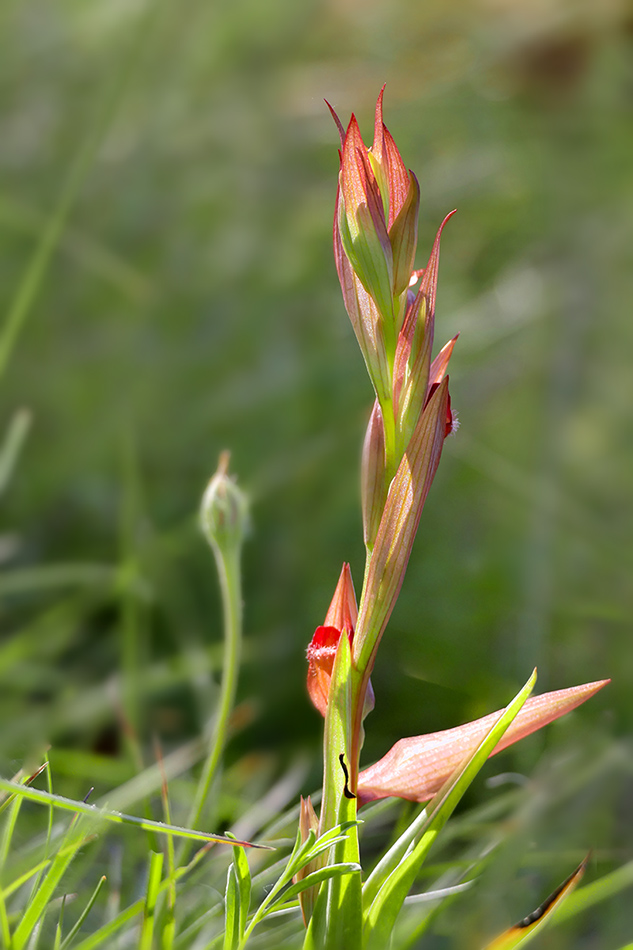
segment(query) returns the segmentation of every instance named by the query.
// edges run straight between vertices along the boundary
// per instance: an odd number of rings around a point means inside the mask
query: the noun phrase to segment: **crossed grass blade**
[[[364,913],[364,946],[369,950],[379,950],[388,945],[395,922],[416,875],[438,834],[493,749],[527,700],[536,682],[536,669],[525,685],[507,707],[485,737],[471,753],[422,814],[426,816],[413,839],[407,846],[403,857],[382,883],[375,897]]]

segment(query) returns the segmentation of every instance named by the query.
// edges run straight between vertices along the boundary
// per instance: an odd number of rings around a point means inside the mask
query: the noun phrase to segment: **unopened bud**
[[[300,804],[300,810],[299,825],[302,845],[306,842],[310,833],[318,834],[319,820],[313,807],[309,796],[305,799],[301,795]],[[304,923],[307,927],[313,912],[320,886],[316,885],[300,892],[299,899]],[[296,884],[310,874],[324,866],[327,860],[327,851],[323,853],[299,870],[293,879]]]
[[[376,400],[372,411],[365,438],[362,457],[361,480],[361,489],[364,541],[369,550],[373,548],[386,500],[388,487],[386,475],[385,441],[383,419],[378,399]]]
[[[224,553],[232,549],[239,551],[248,529],[248,503],[246,497],[228,474],[229,452],[221,452],[217,471],[211,479],[204,493],[201,506],[200,517],[202,529],[209,543]]]

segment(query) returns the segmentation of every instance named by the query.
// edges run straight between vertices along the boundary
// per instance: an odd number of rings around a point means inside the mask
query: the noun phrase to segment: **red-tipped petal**
[[[420,279],[420,283],[417,293],[418,297],[424,296],[427,300],[426,315],[428,331],[432,337],[435,312],[436,295],[441,237],[445,226],[448,221],[457,211],[453,210],[445,216],[437,231],[426,268],[418,272]],[[412,318],[408,313],[402,330],[411,338],[415,329],[411,322],[415,316],[415,308],[411,307]]]
[[[480,719],[452,729],[426,735],[400,739],[379,762],[360,773],[358,785],[359,804],[391,796],[418,802],[429,801],[456,768],[477,746],[502,712],[498,711]],[[572,710],[591,697],[610,681],[603,680],[579,686],[547,693],[529,699],[504,735],[492,754],[496,754],[510,745]]]
[[[386,228],[380,191],[368,157],[368,151],[363,141],[356,118],[352,115],[345,136],[343,146],[341,170],[341,189],[347,216],[352,229],[354,225],[354,215],[360,207],[367,207],[377,232],[382,239],[382,231],[386,240]]]
[[[431,363],[429,374],[429,386],[440,383],[445,375],[455,344],[460,334],[456,334],[440,351]]]
[[[332,626],[341,631],[345,628],[351,635],[355,629],[358,613],[355,593],[349,563],[344,563],[341,572],[332,600],[324,621],[324,626]]]
[[[378,163],[382,163],[383,158],[384,138],[383,107],[383,99],[386,82],[381,88],[377,100],[375,112],[374,137],[371,151]]]
[[[324,100],[333,118],[338,129],[341,141],[341,145],[343,146],[345,138],[345,130],[338,115],[334,109],[328,101]]]
[[[391,213],[394,204],[390,201],[389,225],[389,238],[392,246],[394,277],[394,295],[398,296],[408,288],[413,268],[417,244],[418,218],[420,195],[419,184],[415,175],[411,171],[407,192],[394,220]]]
[[[409,188],[409,176],[403,160],[393,138],[383,123],[383,99],[385,84],[380,91],[376,105],[373,143],[371,149],[371,153],[381,171],[379,175],[381,188],[387,187],[388,193],[388,228],[390,228],[405,202]]]
[[[333,666],[340,638],[344,630],[351,642],[357,619],[357,604],[349,564],[344,563],[331,603],[326,615],[324,625],[317,627],[307,650],[308,666],[307,689],[314,706],[324,717],[327,707]]]
[[[388,229],[390,228],[405,203],[409,189],[410,181],[408,171],[394,140],[386,127],[384,127],[384,160],[387,164],[389,199]]]

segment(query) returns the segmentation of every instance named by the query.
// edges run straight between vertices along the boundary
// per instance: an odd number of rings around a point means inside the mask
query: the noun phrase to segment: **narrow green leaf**
[[[167,865],[167,880],[168,886],[166,918],[162,927],[161,940],[161,950],[173,950],[176,925],[175,917],[176,895],[175,873],[176,869],[174,841],[173,836],[167,836],[165,850]],[[161,772],[161,797],[163,812],[163,819],[167,824],[171,824],[171,816],[167,776],[165,771],[164,760],[161,746],[156,736],[154,742],[155,757]]]
[[[384,881],[364,916],[364,939],[367,950],[383,950],[389,943],[392,930],[405,898],[432,844],[468,787],[507,728],[514,719],[532,691],[536,678],[535,670],[527,683],[502,713],[484,738],[445,784],[427,807],[425,820],[402,860]]]
[[[59,795],[53,794],[19,785],[10,781],[0,778],[0,788],[41,804],[48,805],[92,817],[95,822],[106,821],[133,825],[144,830],[185,838],[203,841],[212,841],[228,844],[239,844],[243,847],[251,847],[268,850],[275,850],[268,846],[232,839],[224,835],[218,835],[194,830],[128,815],[102,807],[72,800]]]
[[[31,936],[38,922],[46,910],[54,892],[77,852],[86,843],[86,836],[78,824],[72,823],[67,836],[69,847],[64,848],[58,852],[52,861],[50,868],[32,897],[13,936],[13,950],[22,950]]]
[[[228,867],[226,888],[225,895],[225,921],[224,940],[223,944],[224,950],[237,950],[240,940],[239,919],[240,915],[239,900],[239,888],[236,871],[233,862]]]
[[[295,897],[304,890],[324,881],[361,871],[361,867],[359,863],[349,862],[344,863],[328,865],[313,872],[288,888],[280,897],[273,907],[277,909],[279,905],[284,904]]]
[[[526,944],[550,922],[552,915],[577,884],[583,875],[586,867],[589,855],[587,856],[565,881],[534,911],[521,921],[502,934],[486,946],[485,950],[510,950]]]
[[[428,818],[427,808],[424,808],[413,820],[391,847],[380,859],[371,873],[366,880],[363,886],[363,903],[365,907],[369,907],[375,898],[381,886],[398,865],[415,839],[419,834]]]
[[[570,895],[557,913],[553,924],[557,924],[568,919],[588,909],[596,904],[617,894],[623,890],[633,885],[633,862],[632,860],[609,874],[579,889]]]
[[[102,927],[82,941],[74,946],[72,950],[95,950],[103,945],[127,923],[132,920],[144,910],[145,900],[141,898],[123,910],[115,917]]]
[[[11,803],[8,817],[5,826],[4,831],[0,845],[0,867],[4,867],[8,856],[12,839],[22,802],[22,798],[16,797]]]
[[[0,935],[2,936],[3,946],[8,950],[12,950],[12,940],[4,896],[4,892],[0,891]]]
[[[62,937],[64,914],[67,896],[68,895],[64,895],[61,902],[60,911],[55,933],[54,945],[53,950],[60,950]]]
[[[250,905],[251,891],[251,876],[248,862],[243,848],[238,847],[234,847],[233,851],[234,855],[234,868],[238,889],[239,908],[238,923],[238,929],[240,940],[244,933]]]
[[[76,922],[62,942],[59,950],[66,950],[70,945],[77,934],[93,906],[106,880],[106,876],[104,874],[100,879],[87,903]]]
[[[139,950],[152,950],[156,906],[161,880],[164,856],[162,852],[151,852],[144,911],[139,946]]]

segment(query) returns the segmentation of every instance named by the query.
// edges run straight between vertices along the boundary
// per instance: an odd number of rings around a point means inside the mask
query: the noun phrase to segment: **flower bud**
[[[361,477],[361,489],[364,541],[369,550],[373,548],[386,500],[388,487],[386,473],[385,442],[383,419],[378,398],[376,398],[369,422],[363,447]]]
[[[225,554],[232,550],[238,552],[248,530],[248,503],[246,497],[228,474],[229,452],[221,452],[217,471],[211,479],[203,495],[200,513],[201,526],[207,540],[213,548]]]
[[[352,643],[358,614],[355,593],[349,564],[344,563],[336,589],[324,621],[324,625],[317,628],[307,650],[308,668],[307,687],[310,698],[316,709],[325,717],[327,711],[330,693],[330,686],[337,652],[341,636],[345,635]],[[364,716],[373,709],[374,701],[373,690],[369,683],[364,710]]]
[[[310,795],[305,799],[301,795],[300,802],[300,809],[299,826],[302,845],[306,842],[310,833],[318,834],[319,820],[312,805]],[[305,926],[307,927],[313,912],[320,886],[316,885],[299,893],[299,901]],[[292,880],[297,883],[310,874],[324,866],[327,860],[327,850],[299,870]]]

